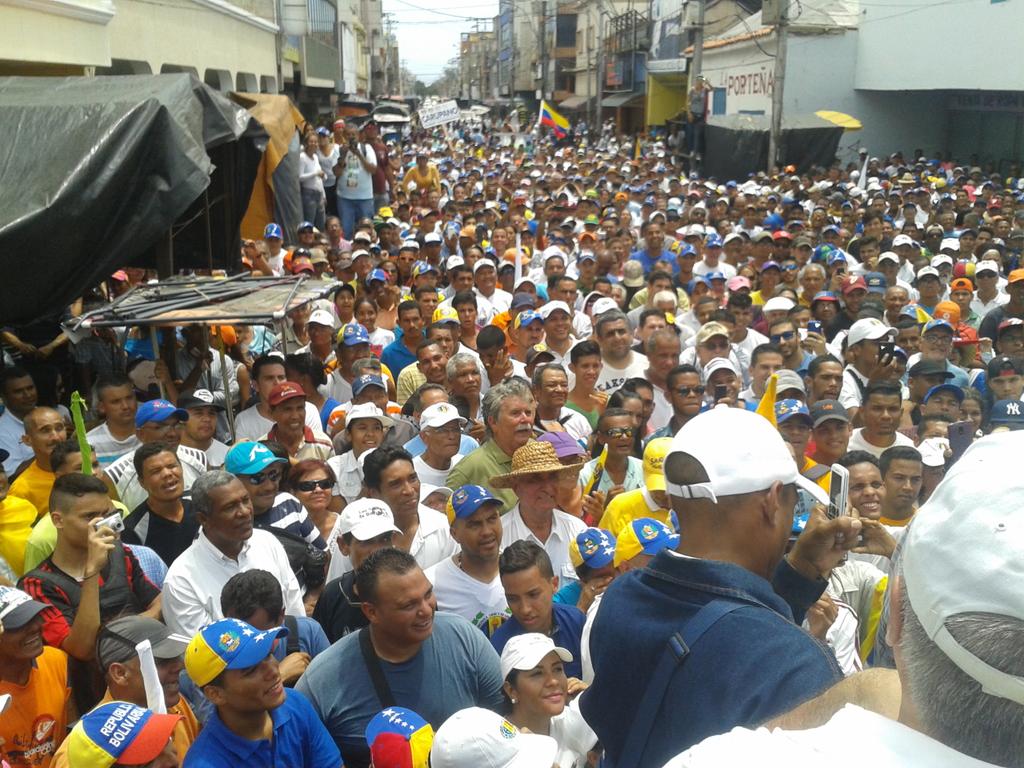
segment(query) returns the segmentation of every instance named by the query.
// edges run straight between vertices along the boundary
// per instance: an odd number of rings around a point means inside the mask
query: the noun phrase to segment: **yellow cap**
[[[442,307],[438,306],[435,310],[432,317],[432,322],[451,321],[457,324],[460,322],[458,313],[453,307]]]
[[[643,473],[645,485],[649,491],[666,491],[666,483],[664,473],[664,461],[672,443],[672,438],[665,437],[651,440],[645,448],[643,455]]]

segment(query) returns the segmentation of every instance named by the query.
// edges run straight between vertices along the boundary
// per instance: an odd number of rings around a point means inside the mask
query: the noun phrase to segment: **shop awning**
[[[632,102],[637,101],[643,98],[644,93],[636,91],[629,91],[625,92],[617,93],[602,98],[601,106],[605,108],[619,108],[623,107],[634,106]]]
[[[835,111],[827,110],[822,110],[815,112],[816,116],[832,124],[845,130],[861,130],[863,126],[859,120],[847,114]]]
[[[574,110],[579,109],[588,103],[590,99],[585,96],[578,96],[574,95],[563,100],[558,105],[560,109],[569,110]]]

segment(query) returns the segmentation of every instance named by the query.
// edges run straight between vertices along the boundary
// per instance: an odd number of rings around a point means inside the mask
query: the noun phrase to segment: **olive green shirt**
[[[512,490],[494,488],[490,482],[495,476],[510,473],[512,458],[501,450],[492,439],[488,439],[478,448],[466,455],[449,473],[447,477],[448,487],[455,490],[466,484],[480,485],[488,489],[503,502],[503,512],[510,510],[518,503],[518,498]]]

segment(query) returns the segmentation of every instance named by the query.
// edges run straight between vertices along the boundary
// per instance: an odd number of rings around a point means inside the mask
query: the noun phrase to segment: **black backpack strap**
[[[816,482],[831,471],[831,465],[818,463],[811,467],[807,470],[801,473],[806,478],[812,481]]]
[[[300,647],[298,622],[295,616],[286,615],[284,619],[284,625],[288,630],[286,652],[287,656],[301,651]]]
[[[639,764],[675,670],[684,663],[691,649],[712,626],[728,614],[749,604],[722,599],[715,599],[703,606],[698,612],[682,629],[671,636],[663,653],[650,678],[646,694],[632,718],[633,724],[630,729],[621,752],[620,760],[615,763],[615,768],[636,768]]]
[[[386,709],[395,706],[395,700],[375,650],[372,645],[368,626],[359,631],[359,639],[360,649],[369,674],[382,708]]]

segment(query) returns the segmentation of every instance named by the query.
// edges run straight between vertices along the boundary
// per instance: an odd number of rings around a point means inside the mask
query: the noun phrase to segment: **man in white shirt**
[[[848,410],[852,420],[862,403],[863,394],[872,378],[886,373],[886,368],[891,372],[891,376],[881,376],[882,379],[897,378],[892,358],[884,368],[880,367],[880,342],[892,342],[895,336],[895,331],[876,318],[867,318],[856,321],[850,328],[846,341],[846,359],[851,361],[844,370],[843,383],[839,398],[840,403]]]
[[[593,431],[588,419],[578,412],[566,407],[569,390],[568,372],[560,365],[551,363],[536,366],[532,378],[532,390],[537,403],[536,420],[538,427],[544,431],[555,429],[566,432],[575,440],[585,445]]]
[[[23,420],[26,415],[36,407],[38,398],[36,387],[30,373],[20,368],[9,368],[4,374],[2,381],[2,391],[5,409],[0,417],[0,448],[6,452],[7,456],[3,463],[3,467],[8,476],[12,475],[23,462],[31,460],[34,455],[30,446],[23,441],[25,430]]]
[[[497,286],[497,271],[493,261],[485,257],[478,260],[473,267],[475,290],[478,296],[484,298],[493,308],[495,314],[508,311],[511,305],[512,295]]]
[[[1023,440],[1013,431],[979,441],[961,460],[905,536],[898,572],[890,576],[891,612],[886,636],[893,642],[896,671],[874,670],[854,676],[788,714],[756,730],[741,728],[707,739],[672,759],[664,768],[704,768],[750,764],[765,768],[804,766],[940,766],[951,768],[986,768],[1019,764],[1024,730],[1024,674],[1018,649],[1022,623],[1019,599],[1024,582],[1020,569],[1005,569],[1005,563],[1015,561],[1021,543],[1005,533],[1014,526],[1024,481],[1017,464]]]
[[[463,428],[467,423],[455,407],[447,402],[439,402],[424,409],[420,417],[420,435],[426,447],[423,453],[413,458],[413,464],[420,482],[439,487],[446,486],[447,473],[464,457],[459,452]]]
[[[235,441],[254,441],[266,434],[276,425],[270,415],[269,394],[277,385],[287,380],[283,356],[278,353],[269,353],[260,357],[254,362],[252,374],[259,396],[259,402],[238,414],[235,420]],[[317,407],[307,400],[305,425],[311,429],[318,431],[322,430],[322,424]]]
[[[865,390],[863,404],[860,410],[863,427],[854,430],[848,443],[848,451],[863,450],[878,458],[889,448],[896,446],[914,446],[913,441],[898,431],[902,412],[902,391],[898,381],[870,384]]]
[[[443,514],[420,503],[420,481],[416,473],[411,455],[401,447],[383,446],[368,453],[363,464],[363,477],[368,497],[384,501],[393,512],[396,525],[402,532],[394,536],[394,546],[411,554],[422,568],[428,568],[454,553],[458,547],[450,534],[448,521]]]
[[[252,503],[248,491],[236,477],[224,471],[212,471],[203,475],[192,486],[192,505],[201,526],[197,539],[169,568],[163,587],[163,614],[165,622],[173,631],[192,637],[206,625],[223,618],[219,596],[225,583],[235,574],[257,568],[271,572],[281,585],[287,615],[306,615],[301,592],[283,547],[272,533],[254,528]]]
[[[602,354],[602,368],[595,386],[595,391],[610,393],[619,388],[630,378],[642,377],[649,366],[649,362],[646,356],[632,351],[632,334],[627,317],[621,310],[610,310],[599,316],[595,322],[596,338]]]
[[[510,473],[492,478],[491,486],[495,488],[510,488],[518,499],[518,503],[502,517],[502,550],[513,542],[522,540],[531,541],[543,548],[551,560],[553,572],[562,586],[579,579],[569,556],[569,543],[587,527],[581,520],[555,508],[559,483],[566,473],[578,470],[581,465],[562,465],[553,446],[549,442],[531,441],[513,453]]]
[[[983,318],[990,311],[1009,302],[1009,295],[999,287],[999,264],[993,260],[982,260],[977,265],[975,271],[976,292],[970,304],[971,311],[979,318]]]
[[[106,467],[122,456],[136,449],[140,445],[135,426],[135,416],[138,404],[133,383],[128,377],[121,374],[113,374],[99,378],[93,388],[93,406],[104,421],[87,433],[87,440],[96,455],[101,467]]]
[[[375,213],[373,203],[373,176],[377,169],[375,152],[372,147],[360,141],[359,128],[355,121],[349,120],[345,126],[345,144],[339,144],[339,160],[333,170],[336,177],[336,190],[339,215],[341,219],[345,237],[353,239],[357,222],[364,218],[372,218]]]
[[[501,502],[482,486],[467,485],[457,489],[449,499],[446,506],[452,537],[461,546],[458,553],[425,570],[425,574],[433,585],[438,609],[460,615],[491,635],[509,616],[506,599],[499,575],[498,563],[502,539]]]

